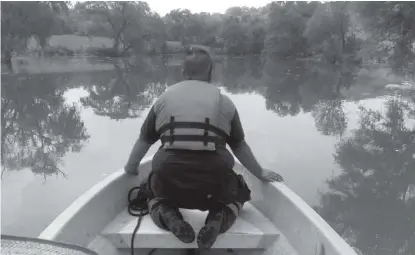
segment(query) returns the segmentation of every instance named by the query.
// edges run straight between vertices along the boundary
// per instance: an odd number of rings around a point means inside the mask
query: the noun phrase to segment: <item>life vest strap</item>
[[[188,128],[189,129],[201,129],[206,131],[206,130],[214,133],[218,136],[225,140],[229,135],[225,132],[219,128],[216,127],[205,121],[204,123],[200,122],[175,122],[173,116],[173,124],[171,119],[170,118],[170,123],[168,123],[162,126],[158,129],[158,133],[163,135],[166,131],[170,130],[170,134],[172,133],[172,129],[180,129],[178,128],[184,129]]]
[[[171,116],[170,119],[169,127],[170,133],[170,144],[171,146],[174,142],[174,125],[175,121],[174,120],[174,116]]]
[[[203,135],[174,135],[174,141],[179,142],[181,141],[186,142],[210,142],[220,146],[226,146],[226,141],[219,137],[207,136],[207,137]],[[160,139],[163,145],[166,143],[171,141],[171,136],[169,135],[163,135]]]
[[[208,145],[208,139],[207,141],[208,136],[209,132],[208,134],[208,129],[206,128],[210,125],[209,122],[209,118],[205,118],[205,122],[204,133],[204,139],[203,143],[205,147],[206,146]]]

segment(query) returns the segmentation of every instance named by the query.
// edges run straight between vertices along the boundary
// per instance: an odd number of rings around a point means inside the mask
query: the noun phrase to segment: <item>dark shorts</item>
[[[233,170],[234,160],[232,156],[226,149],[216,152],[211,152],[176,150],[168,150],[160,149],[153,158],[153,174],[150,180],[150,188],[155,197],[161,197],[171,202],[178,207],[192,209],[207,210],[217,203],[227,204],[237,200],[239,184],[238,177]]]

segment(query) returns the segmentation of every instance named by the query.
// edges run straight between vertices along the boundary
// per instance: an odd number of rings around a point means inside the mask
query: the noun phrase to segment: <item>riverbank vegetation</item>
[[[186,9],[173,10],[162,17],[151,9],[147,2],[128,2],[81,2],[74,3],[62,2],[2,2],[2,62],[10,64],[13,53],[22,54],[29,50],[40,55],[63,55],[70,56],[78,54],[112,57],[121,57],[133,54],[164,54],[181,52],[186,46],[194,44],[209,46],[214,53],[238,56],[261,54],[264,60],[310,58],[316,59],[332,64],[347,63],[388,63],[397,71],[404,74],[414,71],[415,54],[414,50],[415,30],[415,2],[273,2],[261,8],[237,7],[230,8],[224,13],[193,13]],[[59,36],[67,36],[64,41]]]

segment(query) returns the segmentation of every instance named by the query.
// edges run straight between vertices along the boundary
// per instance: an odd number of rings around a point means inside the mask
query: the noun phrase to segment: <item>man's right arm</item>
[[[260,179],[262,179],[262,172],[263,172],[262,168],[258,162],[253,154],[251,149],[245,140],[245,137],[242,125],[240,120],[239,115],[237,110],[235,110],[234,116],[231,122],[231,129],[230,136],[228,140],[228,143],[233,153],[242,164],[246,168],[255,176]]]
[[[231,123],[231,129],[230,136],[227,142],[229,145],[232,151],[237,158],[242,164],[246,168],[256,177],[261,180],[266,182],[279,181],[283,181],[282,176],[275,172],[263,170],[253,154],[251,149],[246,142],[244,137],[244,133],[237,109],[235,113]]]

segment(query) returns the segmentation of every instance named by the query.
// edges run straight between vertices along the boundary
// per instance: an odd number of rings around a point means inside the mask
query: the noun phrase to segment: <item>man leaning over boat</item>
[[[185,80],[173,85],[158,98],[150,110],[142,126],[140,135],[133,148],[127,163],[124,169],[128,174],[137,175],[139,164],[151,146],[160,139],[162,145],[154,156],[152,163],[152,172],[149,178],[148,183],[152,196],[148,203],[151,217],[157,226],[170,231],[183,242],[190,243],[194,241],[196,235],[191,225],[185,221],[178,208],[195,209],[209,211],[204,226],[197,235],[197,243],[199,248],[211,248],[218,235],[228,230],[234,223],[244,203],[250,200],[250,191],[241,175],[237,175],[233,170],[234,164],[234,158],[226,148],[227,143],[238,159],[252,174],[264,182],[283,181],[282,177],[276,173],[262,169],[245,140],[244,133],[238,112],[233,102],[211,83],[213,62],[206,50],[196,48],[186,55],[183,65],[183,73]]]

